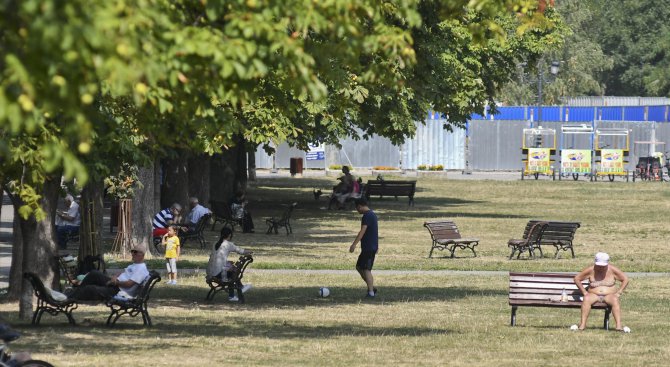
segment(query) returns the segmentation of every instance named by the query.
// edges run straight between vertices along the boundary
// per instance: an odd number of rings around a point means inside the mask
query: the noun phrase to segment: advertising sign
[[[531,173],[543,173],[547,174],[551,172],[550,161],[550,148],[528,148],[528,171]]]
[[[561,172],[571,174],[591,174],[591,149],[565,149],[561,151]]]
[[[325,151],[324,146],[323,144],[317,145],[309,144],[309,146],[310,150],[306,153],[306,160],[324,160],[325,158]]]
[[[624,163],[623,159],[624,153],[622,149],[601,149],[601,167],[600,172],[604,173],[613,174],[624,174]]]

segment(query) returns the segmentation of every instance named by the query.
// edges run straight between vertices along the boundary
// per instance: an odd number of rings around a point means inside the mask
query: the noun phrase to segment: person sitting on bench
[[[583,299],[581,309],[581,318],[579,330],[584,330],[592,305],[597,302],[606,302],[612,309],[612,314],[615,320],[617,331],[623,331],[621,322],[620,297],[628,284],[628,277],[619,269],[609,263],[609,254],[602,252],[598,252],[595,256],[595,260],[594,264],[586,268],[574,277],[574,281],[577,286],[583,295]],[[587,291],[582,284],[584,279],[589,279],[589,287]],[[621,282],[619,288],[615,287],[616,280]]]
[[[135,298],[141,285],[150,274],[144,262],[145,250],[141,247],[136,247],[131,250],[132,259],[133,263],[124,269],[124,273],[110,277],[103,273],[97,270],[93,270],[88,273],[81,282],[79,286],[75,288],[68,294],[68,298],[83,301],[105,301],[111,298],[116,298],[122,300],[126,300]]]
[[[214,249],[210,256],[206,270],[206,275],[209,279],[214,277],[219,278],[221,282],[227,282],[233,275],[232,270],[233,272],[232,262],[227,260],[229,252],[235,252],[242,255],[252,255],[251,251],[243,249],[230,242],[233,233],[231,229],[227,227],[223,227],[220,233],[220,237],[217,243],[215,244]],[[234,294],[234,290],[231,286],[229,289],[229,301],[234,302],[239,301],[239,298]],[[243,286],[242,290],[243,294],[251,288],[251,284]]]
[[[339,177],[340,182],[335,186],[333,188],[333,193],[329,204],[329,208],[335,203],[337,203],[337,209],[344,209],[344,204],[354,191],[354,186],[356,182],[353,175],[351,174],[348,166],[343,166],[342,169],[343,176]]]
[[[68,209],[65,211],[59,210],[56,212],[57,218],[56,229],[58,249],[65,250],[67,247],[67,243],[68,239],[71,235],[78,234],[81,222],[81,217],[79,211],[79,206],[74,199],[72,195],[68,194],[65,198],[65,203]]]

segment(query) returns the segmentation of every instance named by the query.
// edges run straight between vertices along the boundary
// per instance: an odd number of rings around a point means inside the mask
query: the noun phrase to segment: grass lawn
[[[347,251],[360,226],[360,216],[352,210],[325,211],[326,199],[314,200],[311,189],[333,186],[334,177],[318,178],[260,180],[248,191],[257,233],[248,234],[235,233],[234,242],[255,252],[255,260],[244,279],[255,285],[243,305],[229,303],[220,292],[212,302],[203,301],[208,289],[201,274],[182,277],[177,288],[159,282],[149,303],[155,328],[143,328],[139,319],[121,318],[116,329],[104,327],[108,309],[98,306],[82,306],[73,313],[79,324],[70,328],[64,316],[43,316],[41,327],[31,327],[27,321],[17,319],[17,303],[0,303],[0,316],[25,335],[13,344],[13,350],[28,350],[57,366],[202,366],[220,364],[300,366],[384,365],[521,366],[586,364],[633,366],[663,366],[670,360],[670,278],[635,276],[622,300],[624,324],[634,331],[629,335],[601,329],[603,311],[593,311],[587,331],[571,333],[569,326],[578,322],[579,309],[519,308],[517,327],[510,327],[506,275],[442,273],[378,273],[375,278],[381,294],[373,301],[365,301],[363,283],[355,273],[264,272],[255,269],[352,269],[356,256]],[[607,251],[613,263],[626,272],[670,272],[665,215],[670,204],[668,183],[581,182],[565,181],[471,181],[419,178],[415,207],[407,207],[407,198],[373,198],[371,205],[380,218],[380,249],[375,270],[454,270],[577,271],[590,264],[596,251]],[[575,237],[575,260],[564,252],[555,260],[550,247],[539,260],[508,260],[507,239],[520,237],[528,219],[575,220],[582,224]],[[431,238],[422,224],[426,219],[453,218],[464,236],[481,238],[475,259],[469,251],[457,252],[457,258],[427,258]],[[298,202],[293,221],[293,234],[265,235],[264,217],[280,214],[280,203]],[[204,268],[208,253],[188,242],[180,268]],[[328,286],[333,294],[327,298],[317,298],[319,286]],[[217,239],[217,231],[206,230],[210,246]],[[163,269],[160,259],[150,260],[150,268]],[[110,267],[123,266],[123,260],[110,258]]]
[[[419,178],[414,208],[407,206],[407,198],[372,198],[371,207],[379,216],[380,248],[376,269],[417,270],[446,269],[463,270],[576,271],[590,263],[594,254],[599,251],[608,252],[617,266],[626,271],[653,272],[670,272],[670,253],[667,249],[670,227],[666,224],[670,203],[670,184],[654,182],[586,182],[537,180],[525,181],[479,181]],[[260,179],[249,191],[250,207],[256,226],[256,234],[235,233],[233,241],[240,246],[252,249],[256,254],[255,268],[322,269],[351,269],[354,260],[347,250],[360,227],[360,215],[353,210],[326,210],[327,198],[313,199],[312,188],[325,189],[333,184],[333,177],[303,178]],[[545,247],[545,259],[508,261],[507,239],[521,237],[528,219],[577,221],[581,223],[574,240],[576,258],[572,259],[569,253],[562,251],[555,260],[553,246]],[[441,258],[446,253],[436,252],[433,259],[427,258],[431,243],[429,234],[423,226],[423,221],[448,217],[456,222],[464,237],[476,237],[481,240],[475,259],[470,251],[456,250],[457,259]],[[266,235],[264,218],[281,213],[281,204],[299,202],[293,217],[293,234]],[[183,267],[205,267],[209,251],[200,251],[194,241],[186,243]],[[210,231],[211,227],[205,230],[210,246],[218,237],[218,231]]]
[[[631,335],[601,329],[603,311],[593,311],[586,332],[571,332],[568,326],[578,322],[579,309],[519,308],[517,327],[509,327],[510,308],[507,304],[507,276],[430,275],[377,275],[380,294],[376,300],[365,301],[361,282],[354,274],[324,274],[316,276],[299,273],[277,274],[248,272],[248,280],[256,286],[248,294],[247,304],[229,304],[224,294],[218,294],[212,303],[203,302],[206,291],[202,277],[187,277],[175,288],[160,282],[150,303],[155,327],[144,329],[139,319],[122,318],[113,330],[103,326],[108,311],[103,307],[83,306],[74,313],[80,325],[69,327],[64,316],[43,316],[43,325],[35,328],[13,321],[13,305],[1,305],[1,314],[25,334],[13,344],[14,350],[31,349],[36,357],[50,361],[57,366],[205,366],[218,364],[284,366],[406,365],[465,366],[565,366],[584,361],[603,366],[662,366],[670,357],[669,280],[665,278],[634,278],[623,300],[624,324],[632,327]],[[333,293],[329,298],[318,298],[318,286],[328,285]]]

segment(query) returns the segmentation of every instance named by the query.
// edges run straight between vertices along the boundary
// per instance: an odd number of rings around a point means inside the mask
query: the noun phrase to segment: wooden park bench
[[[229,226],[234,233],[236,225],[242,227],[243,224],[241,219],[234,218],[231,207],[228,203],[221,201],[210,200],[211,208],[213,215],[212,231],[214,231],[217,222],[221,222],[225,226]]]
[[[84,274],[93,269],[103,272],[105,271],[105,265],[103,257],[100,255],[88,255],[82,264],[79,264],[76,258],[69,254],[56,257],[60,270],[61,280],[64,284],[61,285],[61,290],[70,287],[75,287],[78,285],[77,276],[80,274]]]
[[[413,206],[414,204],[414,197],[416,189],[416,181],[399,181],[377,180],[368,180],[368,181],[365,187],[365,196],[368,201],[372,195],[381,197],[386,196],[394,196],[397,201],[398,196],[405,196],[409,197],[408,205]]]
[[[528,251],[530,258],[535,258],[535,248],[541,250],[539,243],[542,234],[547,225],[547,222],[534,222],[533,225],[527,226],[523,239],[510,239],[507,246],[513,249],[508,259],[512,259],[515,253],[517,253],[517,259],[519,259],[522,253]]]
[[[36,274],[28,272],[24,273],[24,278],[30,282],[33,288],[37,301],[37,305],[33,314],[32,323],[34,325],[39,325],[43,313],[46,312],[54,317],[60,313],[65,314],[70,324],[74,325],[75,321],[71,312],[79,307],[77,301],[69,299],[61,300],[56,300],[52,295],[51,291],[47,288]]]
[[[243,255],[233,264],[232,277],[229,277],[225,282],[216,277],[206,277],[206,281],[210,289],[206,297],[206,300],[211,301],[217,292],[224,290],[228,291],[232,289],[237,291],[238,298],[240,303],[244,303],[245,299],[242,290],[243,286],[242,281],[246,268],[253,262],[253,257],[250,255]]]
[[[531,273],[509,272],[509,305],[512,306],[511,315],[511,326],[516,326],[516,315],[518,307],[547,307],[570,308],[581,308],[582,301],[581,299],[582,295],[578,288],[574,282],[574,276],[578,273]],[[596,302],[591,309],[601,309],[605,310],[603,328],[609,330],[609,317],[612,309],[604,302]],[[562,302],[561,297],[564,290],[567,294],[567,302]],[[583,283],[588,290],[588,280],[584,280]]]
[[[110,315],[108,316],[106,324],[109,326],[113,326],[122,315],[127,315],[134,317],[141,314],[144,326],[152,326],[152,322],[148,312],[148,308],[147,304],[149,297],[151,291],[154,287],[161,279],[160,275],[155,271],[150,271],[150,275],[145,279],[141,285],[136,298],[125,300],[121,300],[117,298],[113,298],[107,301],[106,304],[110,309]]]
[[[48,288],[43,283],[37,275],[33,273],[26,272],[23,277],[30,282],[34,290],[34,293],[37,299],[37,306],[34,312],[32,320],[32,325],[39,325],[43,313],[46,312],[53,316],[55,316],[61,313],[65,314],[70,324],[75,325],[75,320],[72,313],[81,304],[89,304],[93,305],[102,303],[97,301],[79,301],[71,299],[60,300],[56,300]],[[106,323],[109,326],[113,326],[120,316],[127,314],[134,317],[141,313],[145,325],[151,326],[152,324],[148,312],[147,303],[149,295],[155,284],[162,279],[156,271],[151,271],[149,277],[140,285],[140,289],[136,298],[127,300],[120,300],[113,298],[105,302],[111,311]]]
[[[292,228],[290,222],[292,213],[297,205],[297,201],[288,206],[284,211],[280,217],[276,217],[266,218],[266,224],[268,225],[268,229],[265,234],[270,234],[273,230],[276,235],[280,227],[284,227],[286,230],[286,234],[288,235],[292,232]]]
[[[470,249],[476,258],[475,246],[479,244],[479,239],[473,238],[462,238],[458,228],[454,222],[449,220],[442,220],[438,221],[428,221],[424,223],[424,227],[426,227],[431,235],[432,241],[432,245],[429,254],[429,258],[431,258],[434,250],[448,250],[452,259],[454,256],[454,252],[456,248],[465,249]]]
[[[206,242],[203,235],[204,230],[213,214],[209,213],[204,215],[200,218],[196,224],[194,231],[190,232],[181,232],[179,236],[180,242],[180,246],[185,246],[186,242],[190,239],[196,239],[200,243],[201,249],[205,249],[206,245]]]
[[[540,252],[540,257],[543,257],[541,245],[551,245],[555,247],[556,251],[554,257],[557,258],[560,250],[566,251],[570,250],[573,259],[574,257],[573,241],[576,230],[580,227],[580,222],[547,221],[546,220],[530,220],[527,224],[524,230],[523,239],[514,241],[520,241],[528,239],[528,236],[535,224],[539,222],[545,222],[546,225],[539,234],[539,239],[533,239],[530,244],[521,246],[521,250],[529,250],[531,257],[534,257],[534,251],[537,250]],[[509,240],[508,245],[513,248],[510,260],[514,253],[514,247],[511,245],[513,240]]]

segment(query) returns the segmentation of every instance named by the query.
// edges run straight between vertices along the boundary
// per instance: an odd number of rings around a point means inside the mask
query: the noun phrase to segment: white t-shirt
[[[81,222],[81,217],[79,211],[79,205],[74,201],[72,201],[66,213],[69,216],[74,218],[72,220],[68,220],[64,218],[61,218],[60,225],[80,226]]]
[[[120,282],[124,282],[128,280],[131,280],[136,283],[136,284],[129,288],[119,287],[121,291],[126,293],[131,297],[136,297],[140,286],[145,279],[150,275],[145,263],[140,263],[138,264],[134,263],[129,265],[121,275],[119,275],[118,279]]]

